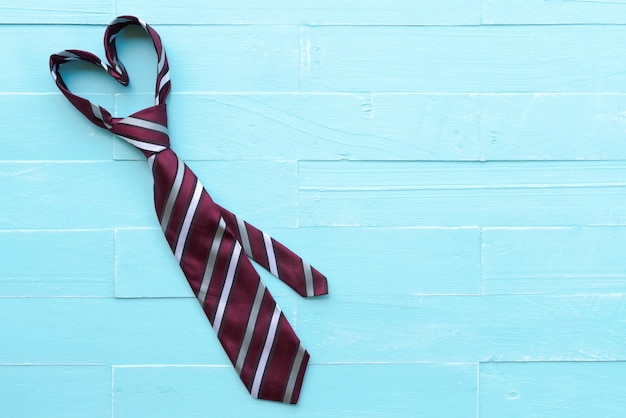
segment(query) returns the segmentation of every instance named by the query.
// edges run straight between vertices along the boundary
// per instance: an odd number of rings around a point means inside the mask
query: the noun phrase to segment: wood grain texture
[[[626,230],[620,227],[606,227],[522,228],[486,228],[482,231],[483,247],[482,255],[483,277],[483,292],[489,294],[513,294],[520,293],[543,294],[618,294],[626,292],[626,277],[623,265]]]
[[[312,27],[309,32],[310,54],[302,79],[303,91],[400,92],[621,92],[626,91],[626,75],[615,68],[623,68],[626,46],[620,41],[626,34],[626,29],[620,26],[538,26],[530,30],[523,26],[505,26],[383,27]]]
[[[330,277],[340,277],[344,279],[330,285],[334,293],[353,300],[394,301],[421,295],[476,295],[480,293],[481,284],[480,247],[480,231],[476,228],[348,228],[270,228],[265,231],[292,249]],[[174,259],[160,229],[118,229],[115,234],[116,246],[116,297],[194,297]],[[295,295],[292,291],[260,268],[256,268],[270,284],[276,283],[271,288],[272,294],[292,299]],[[381,262],[373,265],[369,261],[374,253]],[[379,280],[384,280],[387,290],[381,293]],[[403,243],[399,249],[397,243]]]
[[[0,203],[5,208],[0,215],[0,229],[33,229],[52,228],[56,229],[133,227],[156,227],[158,223],[154,211],[151,171],[145,161],[109,162],[29,162],[7,163],[0,166],[0,189],[8,191],[0,196]],[[266,226],[295,226],[297,198],[296,164],[288,162],[257,162],[257,174],[250,164],[244,173],[236,170],[237,164],[230,162],[196,162],[190,164],[215,199],[223,205],[244,218],[258,223],[265,221]],[[225,165],[242,175],[222,176]],[[273,192],[269,198],[265,198],[264,187],[270,187]],[[242,200],[247,202],[247,208],[237,206]],[[212,179],[220,179],[212,183]]]
[[[3,415],[9,417],[58,418],[88,416],[96,418],[102,418],[111,417],[112,411],[111,399],[112,391],[112,367],[84,365],[72,365],[70,366],[0,366],[0,387],[2,403],[1,409]]]
[[[303,226],[328,226],[337,225],[366,227],[443,225],[448,226],[479,225],[489,226],[604,225],[622,225],[625,220],[623,211],[619,210],[626,202],[626,197],[623,180],[625,166],[620,162],[530,162],[526,163],[504,162],[441,163],[407,162],[302,162],[300,169],[300,219]]]
[[[438,363],[524,361],[556,362],[561,361],[622,361],[626,356],[623,340],[626,336],[626,326],[623,319],[626,309],[623,302],[623,293],[607,295],[557,295],[447,296],[419,296],[396,298],[390,301],[385,298],[386,291],[382,288],[380,297],[357,301],[350,294],[337,294],[321,303],[304,299],[299,303],[297,330],[303,337],[311,351],[316,353],[314,362],[368,363],[373,362],[433,362]]]
[[[225,365],[229,362],[210,325],[203,314],[197,301],[190,299],[135,299],[91,298],[3,298],[0,314],[0,324],[3,330],[3,343],[0,347],[0,365],[28,366],[59,365],[191,364],[212,364]]]
[[[547,418],[568,416],[573,418],[593,416],[600,417],[620,417],[626,409],[624,398],[623,376],[626,365],[622,362],[580,362],[576,363],[562,362],[552,363],[505,363],[501,364],[489,363],[480,365],[480,394],[481,416],[486,418],[506,416],[515,417],[538,417]]]
[[[556,1],[534,0],[484,0],[482,8],[482,22],[486,24],[622,24],[626,22],[625,16],[626,4],[623,0],[586,0],[580,1],[576,0]]]
[[[235,373],[226,367],[118,367],[114,369],[115,417],[136,417],[137,415],[203,417],[208,413],[220,416],[299,417],[396,417],[408,416],[417,417],[445,416],[450,417],[464,417],[476,410],[477,366],[472,364],[447,365],[417,364],[364,364],[352,365],[334,364],[330,365],[314,365],[309,368],[306,384],[306,394],[302,395],[297,407],[267,402],[260,402],[250,399]],[[416,405],[405,400],[420,398]]]
[[[295,3],[287,0],[276,0],[261,2],[250,0],[245,0],[234,3],[224,3],[216,1],[188,0],[181,3],[174,3],[163,1],[131,0],[116,0],[117,11],[129,11],[145,17],[147,21],[156,23],[201,24],[214,24],[329,25],[434,25],[476,24],[480,23],[481,5],[479,0],[442,0],[435,2],[424,0],[393,0],[382,3],[355,0],[323,1],[303,1]]]
[[[114,244],[113,230],[0,230],[0,258],[2,266],[0,273],[0,297],[31,297],[72,296],[109,297],[113,296]]]
[[[293,91],[298,89],[300,57],[300,30],[294,26],[189,26],[155,26],[166,43],[172,76],[178,91]],[[4,92],[58,92],[57,88],[51,80],[47,68],[48,55],[64,49],[84,49],[103,57],[102,40],[105,25],[44,25],[33,31],[30,25],[0,25],[0,38],[14,40],[0,44],[0,54],[13,57],[0,70],[0,76],[5,82],[0,90]],[[120,57],[123,62],[131,62],[136,51],[142,51],[138,57],[154,54],[148,38],[135,29],[131,29],[123,37],[125,42],[120,41]],[[70,87],[77,93],[94,92],[121,92],[123,88],[102,74],[95,83],[93,74],[101,71],[83,71],[78,82]],[[141,73],[129,69],[131,79],[155,74],[156,59],[140,63]],[[29,49],[21,46],[29,44]],[[152,92],[152,88],[143,92]]]
[[[244,0],[233,4],[194,0],[117,0],[88,5],[72,0],[49,3],[0,1],[0,54],[6,58],[0,68],[0,277],[0,417],[6,417],[279,417],[625,417],[622,377],[626,360],[625,248],[626,232],[626,53],[625,1],[455,0],[326,1]],[[137,14],[161,34],[171,63],[172,93],[167,103],[172,146],[196,173],[216,201],[288,245],[329,277],[329,296],[305,300],[264,270],[260,274],[311,355],[300,403],[294,407],[253,400],[241,384],[173,258],[154,215],[151,174],[143,156],[127,144],[90,124],[57,90],[48,73],[48,55],[65,48],[81,48],[103,56],[102,39],[106,24],[117,14]],[[130,86],[123,87],[93,66],[75,63],[64,68],[63,75],[72,89],[122,117],[153,104],[156,55],[146,34],[134,27],[118,37],[119,54],[130,74]]]
[[[478,160],[480,156],[480,121],[479,98],[471,95],[423,94],[306,94],[298,93],[185,94],[172,93],[170,101],[169,122],[172,146],[184,160],[250,160],[255,159],[278,160],[404,160],[409,159],[432,160]],[[131,95],[117,95],[117,112],[121,116],[130,114],[150,102],[150,96],[141,94]],[[142,155],[128,146],[115,144],[115,159],[142,159]]]
[[[625,108],[626,100],[624,95],[615,93],[607,94],[535,94],[488,94],[480,96],[481,130],[481,142],[483,146],[483,159],[488,160],[625,160],[624,134],[626,130]]]
[[[18,3],[12,2],[3,2],[0,6],[0,17],[2,24],[83,24],[105,23],[111,20],[115,17],[115,0],[108,0],[100,1],[95,4],[78,0],[59,0],[54,2],[54,5],[43,5],[40,1],[34,0],[25,0]]]
[[[82,161],[110,160],[113,153],[112,139],[113,135],[95,126],[80,115],[70,115],[66,118],[59,118],[58,113],[49,111],[54,108],[71,110],[66,99],[59,94],[10,94],[0,94],[0,107],[3,112],[3,119],[7,122],[0,125],[3,148],[0,159],[4,161],[31,161],[35,160],[46,161],[69,161],[73,160]],[[107,108],[114,108],[114,102],[112,97],[104,95],[94,95],[93,99]],[[32,122],[35,114],[36,123]]]

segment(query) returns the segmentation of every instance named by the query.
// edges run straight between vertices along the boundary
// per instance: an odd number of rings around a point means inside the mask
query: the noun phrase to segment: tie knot
[[[147,156],[160,152],[170,147],[167,123],[166,105],[163,103],[142,110],[124,118],[113,118],[110,131],[142,151]]]

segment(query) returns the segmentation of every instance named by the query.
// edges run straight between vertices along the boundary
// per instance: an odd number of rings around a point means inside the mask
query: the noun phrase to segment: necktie
[[[157,216],[166,238],[190,285],[235,369],[253,397],[288,403],[297,403],[309,356],[250,261],[249,257],[305,297],[327,294],[327,279],[285,246],[214,202],[195,175],[170,148],[165,101],[171,87],[168,62],[159,36],[154,29],[138,18],[131,16],[120,16],[106,28],[104,42],[108,64],[88,51],[66,50],[50,56],[50,68],[52,76],[60,90],[75,107],[93,123],[112,132],[137,148],[145,155],[154,176],[154,200]],[[139,25],[151,36],[157,55],[157,72],[155,105],[123,118],[112,117],[106,109],[70,92],[59,71],[63,64],[72,61],[86,61],[102,68],[123,85],[129,82],[128,74],[116,54],[116,37],[121,30],[131,24]]]

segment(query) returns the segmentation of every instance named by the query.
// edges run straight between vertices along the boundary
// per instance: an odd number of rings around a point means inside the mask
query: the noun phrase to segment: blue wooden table
[[[115,417],[387,417],[574,418],[626,416],[626,39],[626,1],[461,0],[313,1],[100,0],[61,0],[54,2],[0,0],[0,264],[0,416],[8,418]],[[253,400],[240,382],[172,256],[154,216],[150,172],[138,151],[88,122],[58,92],[48,72],[48,55],[66,48],[88,49],[101,56],[105,25],[120,14],[135,14],[157,28],[168,52],[173,82],[168,111],[172,147],[194,169],[216,201],[284,242],[329,277],[330,296],[305,301],[267,274],[262,276],[312,356],[298,406]],[[70,88],[122,116],[151,105],[156,55],[141,30],[127,29],[118,47],[132,80],[126,89],[99,73],[77,66],[66,73]]]

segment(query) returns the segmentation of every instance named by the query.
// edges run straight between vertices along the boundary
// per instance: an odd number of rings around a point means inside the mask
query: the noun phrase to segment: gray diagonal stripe
[[[314,289],[313,284],[312,269],[310,265],[303,260],[302,262],[304,271],[306,290],[306,296],[309,297],[314,296]]]
[[[204,305],[208,288],[209,288],[215,265],[218,253],[221,243],[226,226],[224,219],[221,217],[210,249],[207,263],[203,277],[197,297],[202,306]]]
[[[142,150],[153,152],[158,152],[162,151],[166,149],[166,147],[133,139],[117,134],[115,134],[119,137],[123,139],[129,143]],[[106,122],[105,123],[106,126]]]
[[[283,403],[290,403],[293,393],[295,386],[297,378],[304,356],[305,350],[303,346],[299,344],[296,356],[293,363],[290,373],[285,392],[283,398]]]
[[[213,325],[215,332],[219,335],[221,325],[225,311],[227,302],[231,291],[234,280],[234,278],[241,251],[241,246],[238,241],[235,241],[235,246],[230,261],[224,285],[219,300]]]
[[[265,291],[265,287],[261,281],[259,281],[256,294],[248,320],[243,341],[239,351],[237,359],[235,364],[235,368],[240,375],[248,352],[258,316]]]
[[[159,132],[168,135],[168,127],[157,123],[141,119],[132,117],[127,117],[117,122],[122,124],[134,126]]]
[[[238,217],[236,217],[238,227],[240,234],[243,247],[244,251],[248,256],[248,257],[253,258],[251,246],[248,234],[247,229],[243,220]]]
[[[260,387],[270,354],[274,341],[281,312],[279,307],[276,304],[273,314],[268,332],[256,372],[251,390],[251,393],[254,398],[258,398]]]
[[[103,123],[107,128],[111,128],[111,125],[104,121],[103,116],[101,110],[99,106],[91,102],[88,103],[90,103],[93,115],[99,120],[103,122]]]
[[[263,237],[269,264],[269,269],[270,273],[277,277],[278,275],[277,264],[271,239],[272,238],[263,231]]]
[[[181,261],[182,255],[190,228],[191,226],[191,222],[194,216],[198,206],[203,188],[203,187],[199,180],[196,180],[196,184],[194,192],[188,209],[185,216],[178,238],[175,250],[175,256],[178,261]]]
[[[178,164],[175,179],[167,199],[161,221],[161,226],[163,231],[165,231],[169,223],[175,202],[176,202],[182,184],[184,173],[184,165],[183,161],[178,158],[177,161]]]

